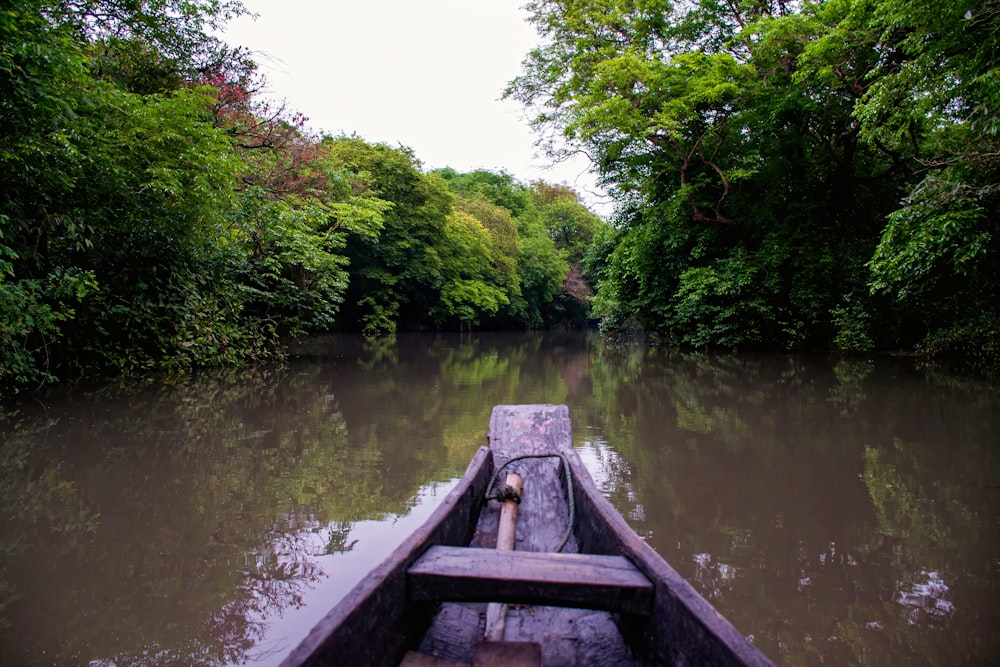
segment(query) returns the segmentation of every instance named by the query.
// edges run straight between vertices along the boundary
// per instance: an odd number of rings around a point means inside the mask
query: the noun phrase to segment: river
[[[366,344],[352,335],[311,339],[284,368],[207,374],[181,380],[56,390],[34,397],[0,427],[4,465],[0,487],[0,665],[273,665],[302,638],[327,609],[431,512],[484,441],[491,408],[501,403],[563,403],[569,406],[576,446],[602,491],[645,539],[766,654],[786,665],[996,665],[1000,652],[1000,389],[899,358],[832,358],[822,355],[700,354],[639,346],[607,347],[593,334],[401,335],[395,343]]]

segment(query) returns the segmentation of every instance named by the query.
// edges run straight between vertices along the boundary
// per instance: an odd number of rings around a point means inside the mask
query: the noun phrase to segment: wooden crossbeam
[[[470,601],[504,602],[597,609],[641,615],[649,614],[653,604],[654,586],[629,560],[620,556],[526,552],[456,547],[433,546],[410,567],[407,574],[408,595],[412,601]]]

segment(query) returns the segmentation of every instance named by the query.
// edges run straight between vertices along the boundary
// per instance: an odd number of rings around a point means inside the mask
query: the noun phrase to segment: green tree
[[[518,181],[508,174],[479,170],[464,175],[446,168],[437,172],[452,191],[465,197],[467,207],[475,203],[476,210],[472,212],[495,232],[505,258],[516,256],[516,272],[518,283],[515,289],[508,288],[509,302],[490,323],[494,326],[540,328],[546,324],[546,312],[569,270],[564,258],[548,234],[529,187]],[[516,244],[512,236],[510,219],[516,223]],[[502,268],[501,275],[508,275],[509,268]]]
[[[518,259],[522,251],[521,243],[518,233],[518,224],[511,211],[490,201],[480,194],[472,197],[458,197],[455,202],[455,210],[473,217],[488,233],[489,277],[491,282],[503,291],[507,296],[505,305],[509,304],[510,300],[520,296],[520,277],[518,271]]]
[[[277,353],[280,337],[331,328],[347,286],[347,237],[376,235],[387,203],[352,188],[353,175],[331,156],[331,150],[304,130],[304,117],[260,100],[261,80],[247,55],[227,47],[207,32],[243,10],[239,3],[216,0],[60,3],[37,0],[6,10],[0,30],[0,263],[0,384],[5,388],[82,372],[121,371],[244,363]]]
[[[233,58],[232,50],[216,35],[231,19],[249,13],[239,0],[87,0],[79,3],[62,0],[32,0],[40,13],[53,24],[66,27],[84,42],[100,45],[127,42],[140,51],[150,51],[156,54],[156,60],[169,64],[168,69],[186,79],[194,79],[207,68],[219,66]]]
[[[241,158],[239,208],[232,216],[231,233],[237,255],[237,275],[249,317],[274,324],[280,336],[296,336],[306,332],[327,331],[333,327],[349,281],[346,247],[349,236],[376,237],[382,225],[382,214],[392,206],[366,192],[355,193],[352,187],[353,174],[344,170],[321,139],[308,134],[302,114],[288,112],[283,104],[274,107],[253,92],[262,86],[242,68],[232,72],[217,72],[212,78],[216,91],[215,123],[233,138],[236,154]]]
[[[378,238],[356,237],[349,240],[346,251],[351,261],[351,280],[345,303],[346,320],[359,322],[367,335],[392,334],[400,325],[409,326],[426,322],[428,314],[439,301],[443,283],[441,250],[446,244],[446,222],[452,210],[453,198],[440,178],[420,171],[420,163],[410,150],[380,144],[372,145],[357,137],[340,136],[324,139],[332,164],[356,175],[352,187],[390,203],[393,207],[384,213],[384,224]]]
[[[457,210],[448,216],[445,227],[445,243],[442,254],[444,278],[439,304],[432,309],[432,317],[441,324],[457,321],[461,327],[470,327],[479,323],[481,315],[494,316],[501,307],[509,304],[509,299],[502,287],[492,280],[493,272],[491,247],[493,243],[490,232],[478,219],[466,212]]]
[[[577,192],[565,185],[555,185],[538,181],[531,184],[530,189],[532,197],[550,237],[552,238],[557,248],[565,252],[567,261],[572,265],[580,265],[599,231],[607,223],[585,206]]]
[[[521,240],[522,252],[518,259],[518,273],[520,277],[520,298],[512,300],[511,315],[520,323],[530,328],[541,328],[546,322],[546,308],[553,300],[569,271],[569,267],[562,254],[555,246],[541,221],[537,219],[519,220],[519,236]]]
[[[0,363],[0,386],[50,380],[50,346],[59,337],[66,323],[75,317],[75,304],[94,288],[93,275],[84,271],[58,271],[46,261],[48,239],[55,235],[80,248],[87,242],[85,224],[52,210],[70,189],[81,158],[72,145],[72,130],[63,123],[66,111],[79,105],[79,89],[87,81],[86,59],[70,28],[47,21],[40,11],[46,4],[40,1],[5,8],[0,27],[0,219]]]
[[[925,0],[897,0],[878,4],[878,12],[863,15],[859,6],[844,21],[866,22],[878,33],[882,50],[892,56],[856,109],[863,135],[917,164],[917,181],[899,208],[891,214],[870,263],[873,292],[890,295],[903,308],[916,339],[927,352],[962,355],[980,368],[994,373],[1000,370],[1000,266],[1000,241],[993,224],[1000,213],[1000,76],[995,63],[1000,44],[1000,5],[992,0],[966,0],[943,7]]]
[[[570,269],[552,303],[547,309],[546,320],[551,324],[569,324],[579,326],[586,324],[591,317],[591,300],[596,277],[589,274],[589,266],[585,264],[585,258],[590,254],[598,236],[610,225],[585,206],[578,193],[565,185],[555,185],[538,181],[531,184],[531,194],[549,236],[568,262]]]
[[[581,149],[593,157],[604,181],[618,197],[618,244],[605,262],[596,304],[608,324],[623,325],[630,321],[676,342],[698,346],[829,346],[835,341],[862,346],[868,331],[859,331],[878,302],[868,297],[866,263],[875,246],[884,217],[900,198],[907,174],[892,152],[864,139],[853,113],[881,51],[869,30],[842,30],[841,21],[852,3],[838,2],[799,6],[785,3],[673,3],[620,1],[604,3],[536,2],[528,5],[543,44],[528,55],[524,73],[510,84],[506,95],[523,103],[534,115],[533,124],[544,132],[557,133],[566,144],[551,147],[553,154]]]
[[[432,172],[443,178],[452,192],[470,198],[480,195],[490,202],[509,211],[511,216],[518,219],[537,215],[537,206],[528,187],[506,171],[496,172],[483,169],[462,173],[450,168],[443,168]]]
[[[50,378],[55,371],[93,363],[121,367],[145,364],[151,358],[176,353],[186,341],[173,338],[179,304],[190,303],[188,294],[195,285],[196,264],[215,256],[215,245],[225,228],[224,216],[232,201],[235,172],[228,141],[211,123],[212,98],[209,89],[190,87],[144,95],[128,91],[112,78],[95,76],[93,36],[73,11],[102,14],[108,7],[97,2],[84,8],[34,3],[6,13],[2,36],[4,43],[4,118],[0,171],[9,263],[4,282],[4,329],[16,331],[4,361],[4,382]],[[122,56],[122,49],[107,48],[101,53],[105,63]],[[152,48],[143,55],[153,61]]]

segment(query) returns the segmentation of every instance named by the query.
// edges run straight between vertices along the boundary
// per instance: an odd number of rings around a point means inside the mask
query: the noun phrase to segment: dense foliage
[[[0,391],[73,376],[252,362],[279,356],[281,340],[309,332],[356,329],[374,337],[405,329],[523,328],[580,325],[599,315],[607,331],[637,325],[669,341],[694,346],[921,350],[934,354],[959,354],[987,369],[1000,367],[1000,238],[993,232],[1000,202],[1000,83],[997,78],[1000,7],[995,0],[958,0],[943,11],[934,0],[830,0],[826,2],[533,1],[527,6],[543,40],[506,93],[528,106],[554,153],[584,150],[619,203],[614,228],[596,217],[567,186],[520,182],[506,172],[425,170],[412,151],[347,136],[315,136],[302,116],[261,97],[262,81],[251,58],[211,35],[244,8],[235,0],[96,0],[84,3],[31,0],[4,9],[0,35]]]
[[[237,0],[145,0],[141,2],[29,0],[3,9],[0,42],[0,391],[85,374],[187,368],[269,359],[279,354],[281,340],[308,332],[361,327],[369,336],[390,333],[401,327],[468,327],[483,322],[524,328],[552,322],[557,293],[569,271],[565,255],[579,256],[578,240],[561,242],[548,234],[545,202],[537,202],[531,189],[505,174],[479,173],[465,178],[463,189],[455,190],[441,174],[428,174],[408,149],[369,144],[356,137],[314,137],[302,116],[264,99],[254,61],[216,39],[210,32],[244,11]],[[601,224],[569,190],[563,205],[589,224]],[[586,294],[577,293],[576,304],[586,312]]]
[[[526,104],[543,135],[561,138],[549,150],[583,150],[594,158],[604,182],[619,195],[618,232],[599,262],[598,305],[608,327],[633,322],[674,342],[696,346],[869,349],[922,347],[931,352],[959,352],[988,366],[1000,359],[1000,237],[993,232],[1000,202],[1000,81],[995,63],[1000,55],[1000,7],[995,0],[959,0],[943,6],[935,0],[830,0],[825,2],[618,0],[584,3],[561,0],[535,0],[527,6],[543,42],[526,57],[524,73],[512,82],[506,94]]]

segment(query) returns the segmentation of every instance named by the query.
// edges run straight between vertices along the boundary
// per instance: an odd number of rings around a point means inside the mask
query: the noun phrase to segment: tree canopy
[[[866,349],[922,346],[927,351],[971,353],[984,359],[1000,352],[997,240],[990,223],[997,218],[997,69],[999,5],[993,0],[963,0],[944,7],[931,0],[830,0],[826,2],[699,2],[613,0],[597,3],[537,0],[527,6],[542,41],[525,59],[523,73],[509,84],[506,95],[525,104],[542,136],[555,137],[550,152],[584,151],[594,160],[604,184],[618,195],[617,237],[603,264],[596,302],[608,325],[632,321],[672,341],[696,346]]]
[[[561,242],[548,235],[530,188],[505,173],[428,173],[410,149],[368,143],[357,136],[321,137],[309,131],[306,118],[261,94],[265,84],[249,54],[222,43],[212,32],[246,10],[236,0],[145,0],[141,2],[32,0],[6,9],[0,28],[0,370],[0,392],[60,379],[100,373],[129,373],[264,361],[280,357],[283,341],[302,334],[347,329],[377,337],[404,328],[530,327],[552,322],[554,298],[568,271]]]
[[[264,83],[250,54],[221,42],[214,31],[245,10],[237,0],[144,0],[140,2],[31,0],[5,10],[0,39],[0,391],[93,373],[126,373],[262,361],[280,357],[284,339],[313,332],[351,329],[376,337],[408,329],[579,326],[599,316],[606,331],[635,326],[672,343],[700,347],[903,349],[962,356],[985,368],[1000,368],[1000,240],[994,230],[1000,197],[997,59],[1000,11],[996,0],[959,0],[943,10],[934,0],[858,0],[676,3],[668,0],[534,1],[527,5],[541,40],[505,93],[525,105],[552,154],[583,150],[618,202],[612,225],[593,214],[567,185],[521,182],[505,171],[426,170],[413,151],[349,136],[317,136],[302,115],[263,96]]]

